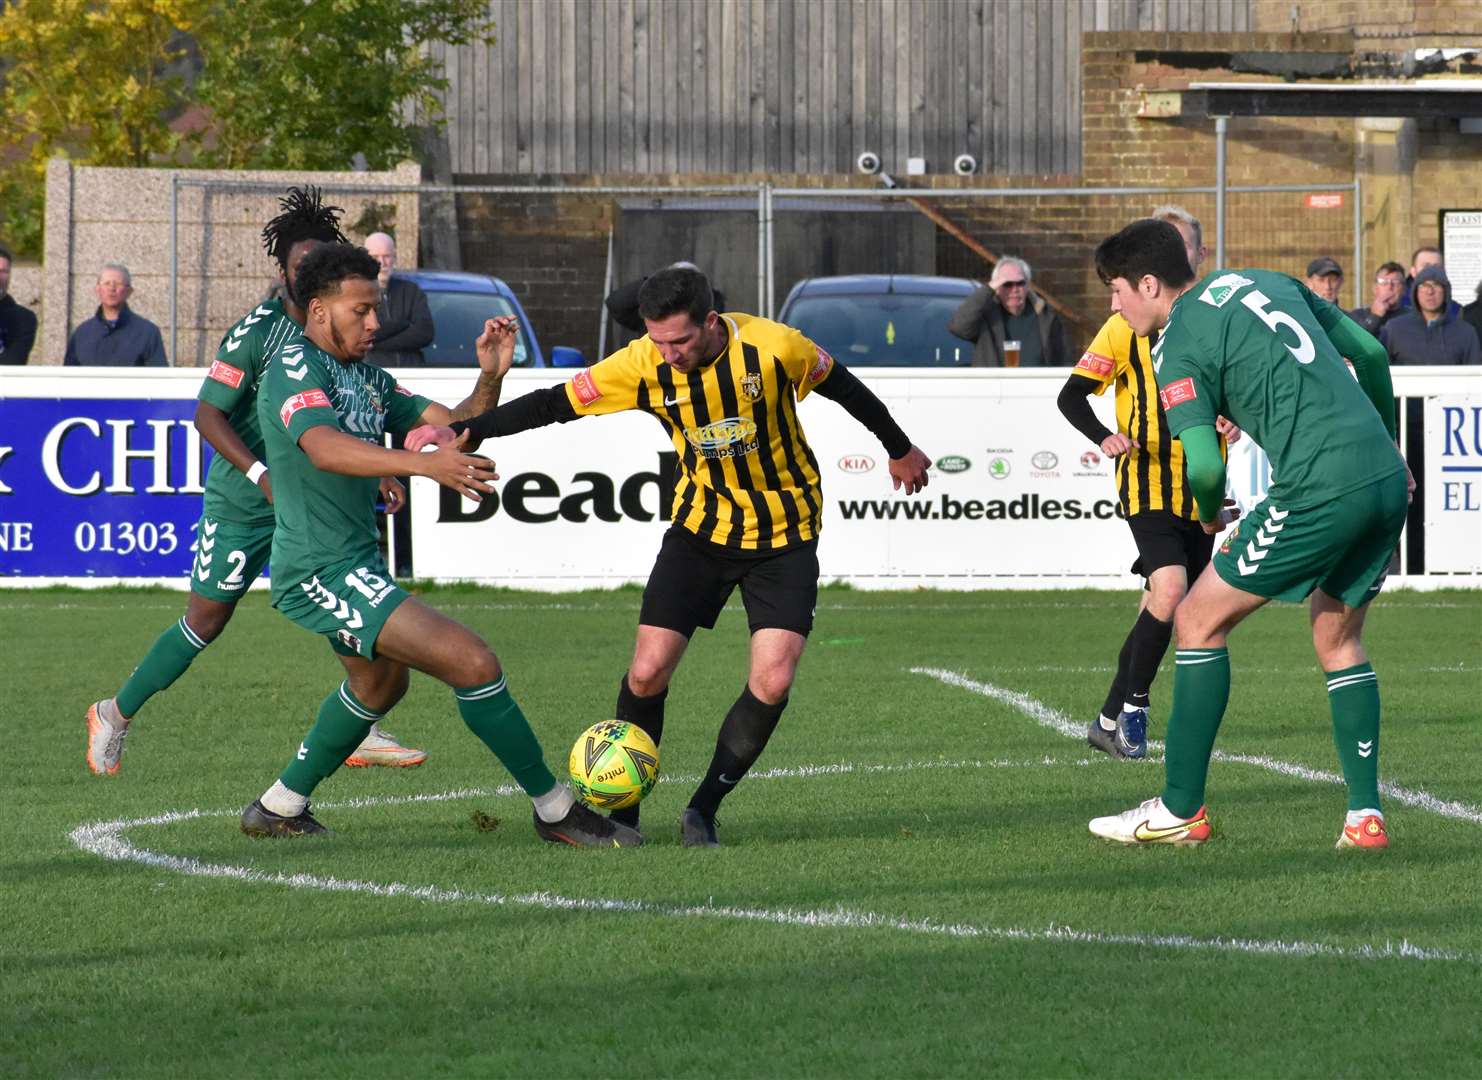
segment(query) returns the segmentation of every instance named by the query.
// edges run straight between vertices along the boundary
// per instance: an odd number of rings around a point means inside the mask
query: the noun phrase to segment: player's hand
[[[269,471],[264,471],[259,477],[256,483],[264,495],[269,505],[273,505],[273,499],[272,488]],[[1413,492],[1413,479],[1411,485]]]
[[[1232,498],[1225,498],[1218,519],[1218,523],[1221,529],[1229,526],[1239,519],[1242,512],[1236,500]]]
[[[406,489],[395,477],[381,477],[379,492],[387,514],[395,513],[405,507],[406,497]]]
[[[1417,485],[1413,473],[1407,463],[1405,463],[1407,482],[1407,503],[1413,503],[1413,498]]]
[[[1217,416],[1215,426],[1217,433],[1224,437],[1227,446],[1233,445],[1239,441],[1243,434],[1240,428],[1232,421],[1222,416]]]
[[[1109,457],[1115,457],[1128,452],[1132,447],[1141,447],[1136,441],[1121,433],[1115,433],[1102,440],[1100,446],[1102,453]]]
[[[467,432],[461,441],[450,427],[427,424],[412,429],[404,438],[404,449],[411,451],[418,451],[428,446],[445,447],[451,445],[461,449],[466,441]]]
[[[931,463],[929,458],[917,447],[913,445],[901,458],[889,460],[889,468],[894,490],[905,490],[906,494],[912,495],[923,489],[928,483],[927,471]]]
[[[475,342],[475,346],[479,367],[483,373],[502,378],[512,366],[518,329],[518,320],[512,316],[501,316],[485,320],[483,332]]]
[[[1224,530],[1224,526],[1218,518],[1214,522],[1208,522],[1200,521],[1201,529],[1208,535],[1215,536]]]
[[[465,454],[450,448],[440,448],[433,452],[418,456],[418,474],[427,477],[473,501],[481,501],[483,495],[494,492],[491,483],[499,478],[493,461],[480,455]]]

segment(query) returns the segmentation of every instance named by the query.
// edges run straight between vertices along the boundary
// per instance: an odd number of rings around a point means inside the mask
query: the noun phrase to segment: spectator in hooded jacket
[[[1460,310],[1451,300],[1449,281],[1441,265],[1429,265],[1418,272],[1411,294],[1411,310],[1385,325],[1378,337],[1390,354],[1392,365],[1437,365],[1482,364],[1482,344],[1472,326],[1460,317]]]

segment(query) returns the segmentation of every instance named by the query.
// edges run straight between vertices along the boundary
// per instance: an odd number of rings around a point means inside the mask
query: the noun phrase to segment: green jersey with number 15
[[[1289,276],[1267,270],[1219,270],[1201,279],[1174,304],[1166,329],[1152,352],[1160,396],[1172,435],[1226,417],[1241,427],[1269,456],[1272,469],[1271,499],[1285,509],[1315,505],[1403,470],[1404,465],[1378,413],[1325,333],[1322,324],[1335,325],[1342,313]]]

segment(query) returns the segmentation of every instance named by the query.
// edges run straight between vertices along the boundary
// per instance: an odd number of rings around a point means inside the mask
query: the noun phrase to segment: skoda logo
[[[995,479],[1003,479],[1008,477],[1011,471],[1011,464],[1006,458],[1000,457],[994,457],[990,462],[988,467],[990,475]]]
[[[867,455],[845,455],[838,460],[838,470],[847,474],[857,474],[871,471],[875,465],[874,459]]]
[[[1053,469],[1058,463],[1058,457],[1053,452],[1047,451],[1041,451],[1034,454],[1031,460],[1033,465],[1036,469],[1043,470]]]
[[[960,473],[969,469],[971,463],[966,457],[959,455],[947,455],[937,460],[936,465],[937,469],[945,473]]]

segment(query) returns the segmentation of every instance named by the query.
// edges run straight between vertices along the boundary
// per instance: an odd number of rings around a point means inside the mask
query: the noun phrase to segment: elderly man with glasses
[[[975,343],[973,366],[1068,366],[1071,362],[1064,326],[1059,316],[1030,288],[1031,272],[1028,263],[1016,257],[1006,256],[998,261],[988,283],[971,294],[954,313],[948,325],[949,332],[960,338]]]

